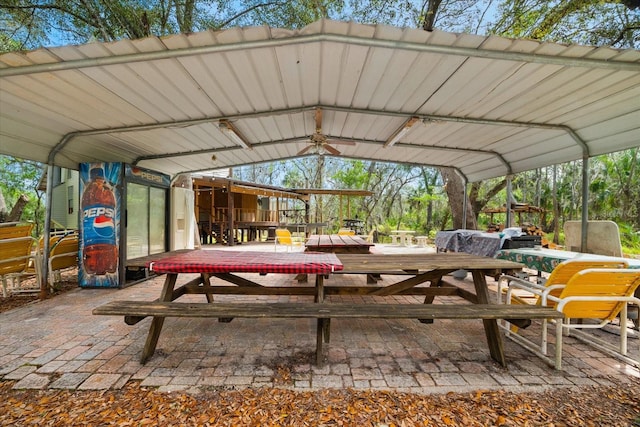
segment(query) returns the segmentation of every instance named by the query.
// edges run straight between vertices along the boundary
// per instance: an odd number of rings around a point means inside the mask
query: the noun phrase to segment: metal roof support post
[[[506,206],[506,213],[505,228],[510,228],[512,225],[512,202],[513,198],[512,191],[512,175],[507,175],[506,180],[506,199],[507,197]]]
[[[586,252],[587,248],[588,215],[589,182],[589,156],[583,156],[582,181],[582,213],[581,236],[581,252]]]
[[[52,164],[47,164],[47,186],[46,193],[45,216],[43,235],[43,253],[41,269],[40,289],[40,293],[39,295],[40,299],[46,299],[48,292],[48,277],[49,271],[48,267],[49,263],[50,239],[50,234],[52,211],[52,203],[54,167]]]
[[[467,204],[468,194],[468,181],[466,177],[466,175],[463,179],[464,183],[463,187],[464,191],[463,200],[463,221],[462,223],[463,229],[467,229],[467,208],[468,202]]]

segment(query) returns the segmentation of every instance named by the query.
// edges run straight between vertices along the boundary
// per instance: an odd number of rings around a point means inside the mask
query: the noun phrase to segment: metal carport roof
[[[121,161],[172,174],[295,158],[312,140],[320,144],[337,140],[355,143],[328,146],[338,149],[343,157],[455,168],[470,182],[640,146],[640,51],[548,43],[471,35],[322,20],[298,30],[253,27],[43,49],[22,53],[7,53],[0,56],[0,153],[76,169],[81,161]],[[233,140],[229,128],[243,140]]]

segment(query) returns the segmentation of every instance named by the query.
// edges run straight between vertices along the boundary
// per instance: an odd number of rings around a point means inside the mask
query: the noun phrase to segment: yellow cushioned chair
[[[593,268],[576,272],[565,284],[548,285],[540,294],[537,303],[544,306],[552,306],[565,315],[564,320],[556,322],[556,333],[555,360],[550,360],[546,355],[547,321],[543,321],[543,341],[540,347],[513,329],[507,329],[507,336],[555,365],[556,369],[561,369],[563,332],[593,346],[601,351],[635,365],[640,365],[640,361],[627,358],[627,303],[640,305],[640,299],[633,296],[640,283],[640,269]],[[620,343],[617,348],[599,338],[578,329],[586,329],[603,328],[619,316],[620,322]],[[507,304],[515,301],[507,291]],[[580,319],[578,323],[572,323],[570,319]]]

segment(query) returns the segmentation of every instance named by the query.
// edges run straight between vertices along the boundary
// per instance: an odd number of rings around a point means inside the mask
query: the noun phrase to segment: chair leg
[[[620,313],[620,351],[622,355],[627,355],[627,320],[628,314],[627,310],[628,310],[627,304],[625,303]]]
[[[555,362],[555,370],[561,370],[562,349],[563,327],[563,321],[556,321],[556,339]]]
[[[547,319],[543,319],[542,322],[542,330],[541,335],[542,333],[541,342],[541,353],[545,355],[547,354],[548,334],[548,323]]]

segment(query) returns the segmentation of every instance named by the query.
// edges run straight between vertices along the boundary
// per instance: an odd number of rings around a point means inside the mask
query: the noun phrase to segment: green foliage
[[[366,189],[366,183],[369,177],[367,175],[367,169],[364,161],[356,160],[348,161],[348,167],[336,170],[331,176],[332,180],[344,186],[344,188],[355,189]]]
[[[247,18],[253,23],[258,22],[273,26],[285,28],[300,28],[311,23],[324,18],[338,19],[344,8],[344,2],[341,0],[324,0],[320,1],[310,0],[299,0],[297,1],[288,1],[270,2],[268,7],[256,7],[247,14]],[[244,1],[243,8],[248,10],[257,4],[253,1]]]
[[[640,255],[640,230],[632,225],[627,223],[618,223],[618,225],[620,232],[621,243],[623,247],[623,252],[629,254]]]
[[[9,213],[21,195],[25,195],[29,200],[23,212],[21,219],[23,221],[31,221],[37,224],[37,231],[40,231],[44,216],[43,192],[38,190],[38,186],[43,170],[41,164],[34,162],[22,160],[7,156],[0,155],[0,189],[4,197],[7,209]]]
[[[638,31],[640,23],[640,15],[637,11],[626,6],[619,1],[589,0],[560,0],[552,1],[524,0],[507,0],[500,3],[499,9],[499,16],[490,32],[510,37],[519,38],[530,38],[557,42],[586,44],[591,45],[610,45],[620,47],[637,47],[640,42],[640,37]]]
[[[20,43],[10,37],[6,34],[2,33],[0,33],[0,53],[5,52],[19,50],[20,46]]]

